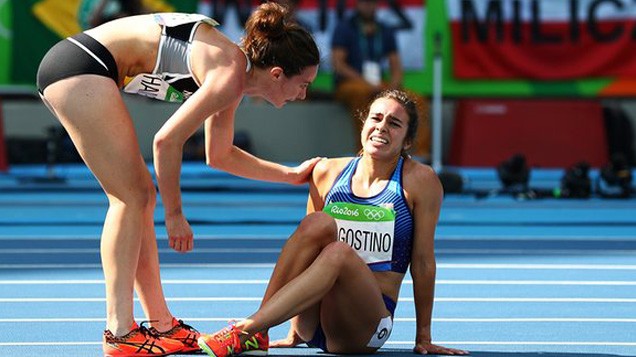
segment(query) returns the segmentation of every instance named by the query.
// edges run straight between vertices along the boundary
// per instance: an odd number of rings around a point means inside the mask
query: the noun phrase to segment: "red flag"
[[[636,77],[636,8],[632,0],[447,0],[452,35],[453,65],[455,77],[463,79],[509,79],[568,80],[591,77]]]

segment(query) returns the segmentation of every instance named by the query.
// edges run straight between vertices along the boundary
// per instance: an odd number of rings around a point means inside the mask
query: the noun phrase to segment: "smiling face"
[[[365,154],[369,154],[376,157],[391,158],[398,156],[405,150],[409,148],[410,144],[406,139],[409,123],[409,117],[406,111],[402,105],[394,99],[386,98],[379,98],[372,103],[370,107],[369,113],[364,123],[361,133],[361,138],[363,150]]]
[[[308,87],[313,82],[316,77],[318,69],[318,65],[315,66],[308,66],[297,75],[289,77],[285,75],[280,67],[274,67],[270,69],[269,74],[273,83],[270,90],[266,91],[265,99],[279,109],[287,103],[292,101],[305,99]]]

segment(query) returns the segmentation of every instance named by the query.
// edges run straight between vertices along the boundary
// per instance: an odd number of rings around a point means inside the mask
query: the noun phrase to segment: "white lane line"
[[[504,269],[527,270],[636,270],[636,264],[615,264],[617,265],[609,264],[506,264],[472,264],[450,263],[439,263],[436,267],[443,269]]]
[[[45,346],[49,345],[52,346],[86,346],[101,345],[103,342],[0,342],[0,346],[7,347],[24,347]]]
[[[525,323],[532,322],[545,323],[543,322],[558,323],[627,323],[631,324],[636,322],[636,318],[547,318],[539,317],[537,318],[433,318],[433,322],[453,322],[476,323],[505,323],[520,322]],[[416,318],[395,318],[395,322],[416,322]]]
[[[511,345],[515,346],[519,345],[538,346],[636,346],[636,342],[606,342],[584,341],[435,341],[436,344],[447,345],[491,345],[495,346],[506,345]],[[413,341],[389,341],[386,342],[387,345],[402,345],[413,346]]]
[[[586,250],[576,249],[435,249],[436,254],[464,254],[485,255],[498,254],[531,255],[539,254],[546,255],[586,255],[596,256],[599,254],[610,255],[632,255],[636,250],[632,249],[590,249]]]
[[[0,240],[8,240],[15,241],[16,239],[48,241],[62,240],[67,241],[95,241],[99,242],[101,238],[95,235],[78,235],[70,237],[67,235],[22,235],[18,236],[14,235],[0,235]],[[244,240],[285,240],[289,237],[286,235],[266,234],[252,235],[246,234],[244,235],[232,233],[225,235],[197,235],[196,240],[221,240],[225,241]],[[167,236],[158,236],[157,241],[166,241],[168,240]]]
[[[629,242],[633,241],[633,235],[618,236],[614,237],[600,238],[596,236],[573,236],[559,235],[553,236],[521,235],[516,235],[513,237],[502,237],[483,235],[478,236],[474,235],[469,236],[465,235],[441,234],[436,234],[436,240],[455,241],[481,241],[488,240],[494,243],[499,242],[521,241],[528,240],[538,242],[550,242],[558,240],[570,243],[573,242],[592,242],[596,241],[611,242]],[[72,241],[100,241],[100,234],[78,234],[71,236],[67,235],[29,234],[21,234],[18,236],[15,234],[0,234],[0,240],[9,240],[13,241],[17,238],[26,240],[55,241],[55,240]],[[196,236],[197,240],[225,241],[244,240],[280,240],[284,241],[288,239],[290,235],[280,234],[245,234],[230,233],[226,234],[201,234]],[[166,241],[169,239],[164,235],[160,235],[156,237],[158,241]],[[294,231],[290,228],[290,234]]]
[[[0,323],[71,323],[94,322],[104,322],[107,320],[104,318],[1,318]],[[205,322],[227,322],[231,320],[241,320],[244,318],[230,317],[220,317],[218,318],[188,318],[188,321]],[[145,317],[136,317],[135,319],[139,321],[145,320]]]
[[[433,322],[471,323],[527,323],[531,322],[538,323],[543,323],[547,322],[552,323],[627,323],[631,324],[636,322],[634,318],[542,318],[432,318]],[[0,323],[70,323],[93,322],[105,322],[106,318],[0,318]],[[183,317],[183,320],[199,322],[226,322],[232,320],[241,320],[244,318],[234,317],[200,318]],[[416,318],[406,318],[396,317],[393,322],[416,322]],[[137,320],[143,320],[143,317],[138,317]]]
[[[437,285],[544,285],[589,286],[636,286],[636,281],[601,281],[569,280],[453,280],[443,279],[435,281]],[[250,279],[246,280],[236,279],[166,279],[161,282],[165,285],[238,285],[242,284],[247,285],[263,285],[268,283],[269,279]],[[89,285],[104,284],[104,280],[85,280],[80,279],[76,280],[0,280],[0,285],[55,285]],[[403,284],[412,285],[412,280],[404,280]]]
[[[577,281],[571,280],[567,281],[561,280],[437,280],[435,284],[444,285],[572,285],[595,286],[593,285],[602,286],[636,286],[636,281]],[[412,281],[408,282],[404,281],[405,284],[412,283]]]
[[[251,285],[267,284],[269,280],[265,279],[250,279],[246,280],[234,279],[200,279],[178,280],[172,280],[168,279],[162,281],[162,284],[175,285],[227,285],[244,284]],[[57,285],[55,284],[64,285],[87,285],[104,284],[104,280],[94,279],[96,280],[86,280],[81,279],[77,280],[0,280],[0,285]]]
[[[103,297],[99,297],[97,298],[0,298],[0,303],[61,303],[104,302],[107,300]],[[167,302],[234,302],[232,301],[241,302],[262,302],[262,297],[170,297],[165,299]],[[139,298],[134,298],[134,301],[139,301]]]
[[[465,302],[469,303],[473,302],[484,303],[612,303],[636,303],[636,298],[518,298],[514,297],[510,298],[490,298],[488,297],[480,298],[460,297],[462,298],[445,297],[435,298],[435,302]],[[92,302],[106,302],[105,297],[81,298],[68,298],[64,297],[52,298],[47,297],[41,298],[33,298],[18,297],[14,298],[0,298],[0,303],[69,303]],[[172,302],[260,302],[262,297],[167,297],[165,301]],[[410,297],[401,297],[398,302],[414,302],[414,298]],[[134,301],[139,301],[137,297]]]
[[[441,297],[435,298],[435,302],[494,302],[498,303],[503,302],[536,303],[636,303],[636,298],[519,298],[515,297],[507,298],[464,298]],[[414,298],[400,298],[399,301],[413,302]]]
[[[534,270],[636,270],[636,264],[510,264],[506,263],[500,264],[469,264],[437,263],[438,269],[497,269]],[[189,268],[206,269],[204,268],[217,269],[256,268],[274,268],[274,263],[166,263],[161,265],[162,268],[181,268],[185,269]],[[90,268],[101,269],[101,264],[0,264],[0,269],[85,269]]]
[[[242,263],[195,263],[191,264],[171,263],[160,264],[162,268],[172,268],[179,269],[183,268],[212,269],[226,269],[249,268],[268,268],[272,269],[275,265],[272,263],[250,263],[246,264]],[[14,269],[24,270],[25,269],[83,269],[97,269],[101,270],[102,266],[99,264],[0,264],[0,270],[5,269],[9,270]]]
[[[487,345],[498,346],[506,345],[523,346],[615,346],[619,347],[624,346],[636,346],[636,342],[620,342],[598,341],[436,341],[437,344],[448,345],[478,345],[483,346]],[[102,344],[102,342],[61,342],[57,341],[53,342],[40,342],[0,342],[0,346],[7,347],[22,347],[45,346],[97,346]],[[392,341],[388,340],[385,345],[395,346],[400,345],[413,346],[413,341]]]
[[[0,254],[9,254],[14,255],[21,254],[25,254],[29,255],[34,254],[99,254],[101,250],[93,248],[40,248],[36,249],[20,248],[15,248],[13,249],[0,249]],[[243,255],[248,254],[280,253],[281,248],[250,248],[248,249],[226,248],[199,248],[191,252],[190,254],[195,253],[203,254],[204,253],[218,253],[239,254]],[[163,249],[158,249],[158,253],[171,254],[182,254],[168,248]]]
[[[594,255],[603,254],[626,255],[634,254],[636,250],[632,249],[595,249],[591,250],[571,249],[481,249],[477,248],[473,249],[436,249],[436,254],[472,254],[479,255],[502,254],[528,255],[537,254],[579,255]],[[40,248],[36,249],[22,248],[9,248],[5,249],[0,249],[0,254],[10,254],[15,255],[24,254],[28,255],[39,254],[99,254],[100,250],[97,248]],[[266,253],[279,254],[282,248],[198,248],[190,253],[203,254],[215,253],[230,254],[262,254]],[[165,248],[157,250],[163,254],[181,254],[169,248]]]

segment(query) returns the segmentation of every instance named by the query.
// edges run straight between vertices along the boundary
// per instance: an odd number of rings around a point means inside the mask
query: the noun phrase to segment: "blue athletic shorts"
[[[311,340],[306,342],[309,347],[319,348],[325,352],[329,352],[327,348],[325,335],[320,323],[319,323],[313,336]],[[383,300],[387,309],[391,314],[392,318],[394,316],[394,312],[396,308],[396,303],[389,297],[383,294],[382,295]]]

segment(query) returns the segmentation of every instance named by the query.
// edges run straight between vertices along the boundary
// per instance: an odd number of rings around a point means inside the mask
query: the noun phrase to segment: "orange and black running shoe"
[[[163,332],[156,332],[158,336],[163,338],[167,338],[181,342],[183,345],[182,353],[199,352],[200,349],[197,343],[197,340],[200,335],[199,331],[192,327],[186,324],[182,320],[178,320],[174,317],[172,323],[172,327],[170,330]],[[153,327],[152,329],[156,331]]]
[[[155,356],[164,356],[175,353],[180,352],[184,347],[181,342],[174,340],[160,337],[144,326],[139,326],[134,321],[131,331],[122,337],[114,336],[111,331],[105,329],[103,339],[103,347],[104,357],[132,357]]]

